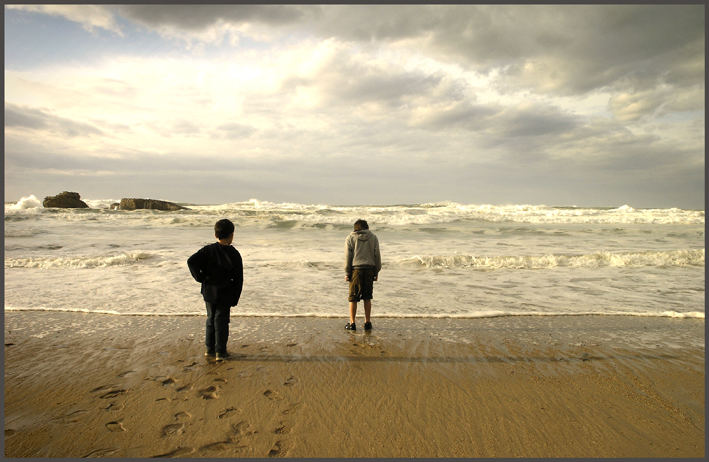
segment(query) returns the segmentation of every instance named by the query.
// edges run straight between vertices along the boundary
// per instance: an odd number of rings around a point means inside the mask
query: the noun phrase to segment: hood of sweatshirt
[[[356,236],[359,241],[366,241],[370,239],[371,233],[368,229],[367,230],[353,231],[352,234]]]

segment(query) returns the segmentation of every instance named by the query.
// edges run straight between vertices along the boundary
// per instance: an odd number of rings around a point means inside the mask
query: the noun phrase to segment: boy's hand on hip
[[[350,281],[350,277],[349,275],[345,275],[345,281]]]

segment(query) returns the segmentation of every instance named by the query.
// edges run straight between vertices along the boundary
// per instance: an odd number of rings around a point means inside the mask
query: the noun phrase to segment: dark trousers
[[[223,354],[227,353],[227,343],[229,331],[230,306],[221,304],[206,302],[207,313],[205,341],[206,347],[208,351]]]

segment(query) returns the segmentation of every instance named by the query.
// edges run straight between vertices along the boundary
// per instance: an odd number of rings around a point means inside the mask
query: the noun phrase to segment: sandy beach
[[[5,312],[4,456],[9,457],[596,457],[703,457],[705,452],[704,319],[637,318],[612,316],[516,317],[482,319],[375,319],[372,333],[344,331],[345,318],[231,318],[230,359],[220,364],[203,357],[203,318],[119,316],[73,313]]]

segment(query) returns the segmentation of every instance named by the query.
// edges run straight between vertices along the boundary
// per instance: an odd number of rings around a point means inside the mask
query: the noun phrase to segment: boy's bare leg
[[[355,322],[355,318],[357,310],[357,302],[349,302],[349,303],[350,323],[354,324]],[[365,305],[366,307],[366,303],[365,301]]]
[[[364,300],[365,320],[365,322],[370,322],[371,309],[372,305],[371,300]]]

